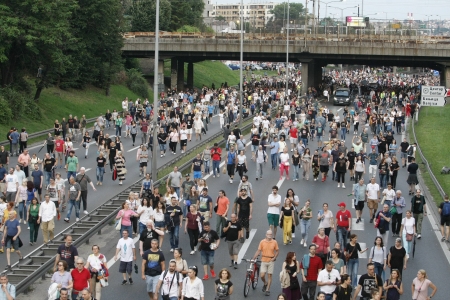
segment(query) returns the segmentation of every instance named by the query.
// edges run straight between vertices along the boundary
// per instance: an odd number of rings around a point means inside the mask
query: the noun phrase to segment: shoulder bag
[[[356,248],[356,243],[355,246],[353,248],[352,252],[349,254],[345,254],[345,260],[348,262],[350,258],[353,254]]]

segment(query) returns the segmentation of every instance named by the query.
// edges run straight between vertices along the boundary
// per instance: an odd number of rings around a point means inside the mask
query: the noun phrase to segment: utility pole
[[[158,111],[159,111],[158,107],[159,103],[158,94],[158,88],[159,82],[158,75],[159,53],[159,22],[160,8],[159,10],[160,1],[156,0],[156,12],[155,35],[155,45],[154,68],[154,80],[153,93],[154,97],[153,114],[153,140],[152,163],[152,178],[153,182],[157,181],[157,143],[158,123]]]
[[[289,79],[289,28],[290,24],[289,17],[290,9],[289,0],[287,2],[287,23],[286,23],[288,27],[287,26],[286,45],[286,87],[285,97],[285,103],[289,103],[289,102],[286,102],[286,100],[288,101]]]
[[[240,103],[238,113],[239,111],[239,127],[241,127],[242,123],[243,115],[242,110],[243,112],[243,54],[244,26],[244,15],[243,17],[244,11],[243,0],[241,0],[240,17],[240,24],[241,22],[240,33],[240,82],[239,87],[240,93],[239,98],[240,96]]]

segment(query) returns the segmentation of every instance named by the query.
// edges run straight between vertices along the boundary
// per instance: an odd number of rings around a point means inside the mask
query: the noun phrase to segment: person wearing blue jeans
[[[303,244],[304,247],[307,247],[308,233],[310,226],[311,226],[312,210],[310,207],[310,200],[308,199],[305,203],[305,204],[298,212],[301,219],[300,223],[302,239],[300,243],[301,246]]]
[[[359,263],[359,254],[361,254],[367,251],[369,249],[362,250],[359,243],[357,241],[358,238],[356,234],[351,234],[350,236],[350,240],[348,244],[345,244],[345,253],[346,257],[350,257],[347,263],[347,272],[350,276],[352,281],[352,285],[355,289],[358,284],[357,278]]]
[[[80,205],[81,189],[80,184],[76,182],[74,177],[70,177],[69,180],[70,184],[69,185],[69,199],[68,204],[69,202],[69,207],[67,215],[64,221],[68,223],[70,219],[71,213],[74,206],[75,208],[76,221],[79,221],[80,209]]]
[[[278,164],[278,155],[279,147],[278,138],[276,137],[275,136],[273,140],[270,144],[271,154],[271,158],[272,168],[273,169],[275,170]]]
[[[169,231],[169,237],[171,248],[170,252],[173,252],[175,248],[178,248],[179,240],[179,228],[182,221],[183,215],[182,210],[180,206],[178,206],[178,201],[174,196],[171,200],[171,205],[166,207],[165,218],[166,226]]]
[[[345,140],[346,136],[347,128],[345,127],[341,127],[341,135],[340,133],[341,140]],[[343,121],[342,123],[344,123]]]

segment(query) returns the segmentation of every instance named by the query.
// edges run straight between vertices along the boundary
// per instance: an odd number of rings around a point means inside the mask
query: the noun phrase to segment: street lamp
[[[428,17],[427,26],[428,29],[430,29],[429,23],[430,17],[434,16],[432,15],[424,15]],[[431,33],[430,34],[431,36]]]
[[[241,0],[240,13],[240,65],[240,79],[239,90],[240,96],[239,117],[239,126],[240,128],[242,124],[243,114],[243,65],[243,50],[244,30],[244,11],[243,0]]]
[[[355,6],[342,8],[331,6],[329,7],[341,10],[341,20],[343,24],[344,22],[343,16],[343,12],[345,9],[356,8],[359,6]]]
[[[341,0],[337,1],[323,2],[321,2],[326,4],[326,6],[325,16],[326,18],[328,14],[327,13],[328,4],[333,3],[340,2],[344,2],[347,0]]]
[[[156,0],[156,10],[155,33],[155,46],[154,69],[154,84],[153,88],[154,102],[153,113],[154,111],[153,130],[153,141],[152,164],[152,178],[153,182],[157,182],[157,155],[156,146],[158,142],[157,137],[158,125],[157,127],[158,119],[158,110],[159,112],[158,105],[159,104],[158,97],[158,88],[159,82],[158,75],[159,67],[158,69],[159,59],[159,19],[160,11],[159,7],[160,5],[160,1]]]

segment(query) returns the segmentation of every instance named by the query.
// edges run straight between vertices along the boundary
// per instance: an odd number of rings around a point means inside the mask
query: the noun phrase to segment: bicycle
[[[259,277],[259,272],[261,260],[257,260],[241,259],[246,262],[249,263],[247,270],[246,275],[244,286],[244,296],[247,297],[250,289],[250,284],[254,290],[255,289],[256,289],[258,283]]]

